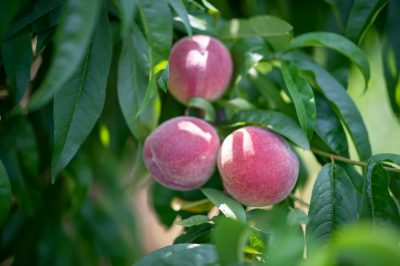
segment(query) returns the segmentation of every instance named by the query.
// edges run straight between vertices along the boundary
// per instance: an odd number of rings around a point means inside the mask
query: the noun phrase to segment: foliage
[[[347,91],[349,68],[361,75],[366,90],[374,90],[369,85],[371,73],[369,63],[361,47],[370,28],[376,29],[384,46],[382,56],[392,112],[400,115],[400,45],[398,31],[400,6],[397,1],[360,0],[348,1],[286,1],[128,0],[83,1],[77,0],[20,0],[0,2],[0,262],[8,260],[17,265],[131,265],[203,265],[395,265],[399,261],[400,199],[400,154],[373,154],[366,127],[360,112]],[[136,214],[130,206],[130,194],[147,174],[143,165],[142,142],[159,123],[183,113],[200,115],[216,127],[222,139],[234,129],[246,125],[258,125],[272,130],[284,137],[297,151],[303,149],[311,152],[322,166],[314,185],[309,206],[292,196],[271,208],[248,209],[224,193],[217,172],[201,190],[183,192],[173,191],[154,183],[151,189],[152,203],[160,222],[169,228],[174,222],[184,227],[184,232],[175,240],[175,244],[144,256],[136,225]],[[222,98],[212,103],[199,98],[192,98],[186,108],[168,94],[168,57],[172,44],[180,38],[191,34],[207,34],[221,40],[230,49],[235,65],[234,76],[228,90]],[[174,198],[186,202],[178,210],[170,208]],[[221,211],[216,217],[207,216],[214,205]],[[360,161],[348,159],[353,146]],[[303,169],[307,163],[299,152]],[[307,261],[302,255],[307,244]],[[301,188],[304,180],[294,189]]]

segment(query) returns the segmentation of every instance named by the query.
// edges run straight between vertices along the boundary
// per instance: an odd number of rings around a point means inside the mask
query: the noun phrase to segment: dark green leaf
[[[145,68],[149,61],[148,56],[148,47],[138,27],[134,23],[130,33],[124,37],[122,50],[119,61],[118,70],[118,98],[121,109],[126,122],[132,134],[140,141],[144,141],[157,125],[160,114],[160,101],[156,92],[155,96],[150,101],[148,106],[140,114],[139,110],[145,99],[148,88],[148,74],[150,70]],[[155,80],[151,79],[151,86],[156,90]]]
[[[20,10],[21,10],[28,1],[26,0],[16,0],[12,1],[0,1],[0,47],[1,45],[9,27],[8,27],[10,23],[18,12]]]
[[[177,266],[203,266],[210,265],[208,266],[218,265],[217,261],[218,261],[214,246],[207,244],[200,245],[196,244],[178,244],[166,247],[153,252],[143,257],[137,262],[133,265],[138,266],[168,266],[172,265]]]
[[[11,185],[6,170],[2,162],[0,160],[0,226],[2,225],[7,218],[11,207],[11,196],[12,198]]]
[[[168,3],[180,18],[184,26],[189,37],[193,36],[192,35],[192,29],[189,20],[186,8],[182,1],[183,0],[168,0]]]
[[[400,36],[398,33],[398,25],[400,25],[400,18],[399,14],[400,10],[400,1],[390,1],[388,8],[388,17],[386,27],[387,41],[385,42],[384,53],[383,57],[384,61],[385,73],[387,88],[392,109],[394,111],[398,118],[400,118],[400,49],[396,48],[400,46]]]
[[[294,49],[302,47],[315,46],[320,46],[332,49],[342,54],[352,61],[361,71],[364,77],[366,88],[370,77],[370,70],[368,61],[365,55],[361,49],[353,43],[344,37],[340,35],[334,33],[324,32],[313,32],[309,33],[303,34],[294,38],[290,45],[289,49]]]
[[[184,227],[190,227],[202,224],[210,221],[209,217],[205,215],[194,215],[186,219],[179,221],[175,222],[175,224],[180,225]]]
[[[214,205],[219,208],[222,213],[227,217],[233,219],[234,219],[242,223],[246,223],[246,215],[242,205],[222,192],[218,190],[210,188],[203,188],[201,190]]]
[[[355,0],[353,3],[352,8],[349,15],[345,32],[346,37],[353,41],[355,43],[359,43],[365,33],[368,29],[373,23],[376,18],[385,5],[390,1],[388,0]]]
[[[399,210],[394,200],[389,193],[389,176],[388,174],[381,164],[373,160],[370,160],[367,166],[365,173],[363,191],[363,199],[361,209],[361,216],[370,218],[373,224],[384,223],[390,223],[398,225],[400,224],[400,217]]]
[[[122,31],[121,29],[122,35],[128,34],[130,26],[134,18],[136,1],[134,0],[118,0],[118,8],[120,13],[122,24]]]
[[[325,240],[329,239],[334,231],[345,224],[355,222],[358,214],[356,192],[346,172],[339,166],[332,164],[326,164],[321,170],[316,180],[313,188],[309,211],[309,222],[307,226],[307,232],[320,239]]]
[[[82,1],[78,0],[68,0],[64,7],[60,25],[57,28],[55,39],[55,50],[52,63],[49,71],[45,79],[38,90],[31,98],[26,109],[31,111],[41,107],[45,104],[53,97],[55,93],[63,87],[72,76],[83,59],[86,51],[91,39],[93,31],[98,20],[98,15],[102,2],[95,0]]]
[[[54,181],[58,173],[69,163],[93,128],[103,109],[105,100],[106,92],[107,79],[112,57],[112,44],[111,33],[108,20],[105,12],[101,12],[97,26],[94,32],[92,41],[81,65],[65,86],[56,93],[54,101],[54,151],[52,161],[52,180]]]
[[[277,17],[264,15],[262,16],[254,16],[247,19],[233,19],[228,22],[230,23],[223,24],[218,31],[219,32],[218,36],[222,39],[234,39],[250,37],[256,36],[259,37],[265,37],[271,42],[274,47],[279,48],[283,48],[288,45],[291,39],[293,27],[285,21]]]
[[[185,228],[185,231],[179,236],[174,240],[174,244],[187,243],[209,243],[211,239],[211,234],[213,226],[212,224],[208,223],[204,223],[199,225],[187,228]]]
[[[326,97],[333,109],[343,122],[350,134],[355,144],[355,146],[361,160],[367,160],[371,155],[371,147],[369,141],[368,133],[360,113],[353,101],[341,84],[325,70],[301,54],[295,54],[295,56],[291,55],[291,58],[296,65],[301,69],[312,73],[312,76],[325,97]]]
[[[8,33],[9,36],[13,36],[23,31],[26,32],[25,30],[34,24],[42,19],[48,14],[59,8],[63,5],[65,1],[61,0],[40,0],[34,2],[30,8],[30,12],[28,12],[24,15],[13,22]],[[46,21],[46,26],[49,26],[49,21]],[[32,28],[30,31],[34,30]]]
[[[214,242],[215,240],[216,249],[221,265],[231,265],[237,263],[242,263],[244,259],[244,248],[246,244],[249,233],[249,229],[247,225],[231,219],[228,219],[224,217],[221,217],[217,220],[216,227],[213,232]]]
[[[311,87],[307,81],[300,75],[299,71],[296,66],[292,63],[288,61],[283,61],[281,69],[283,77],[285,82],[290,96],[295,106],[298,119],[301,126],[309,139],[311,139],[314,131],[316,115],[316,109],[314,95]]]
[[[7,77],[15,91],[15,104],[19,104],[29,84],[31,70],[32,60],[32,44],[31,40],[32,38],[31,34],[27,34],[5,42],[1,48],[2,56],[5,70],[7,74]]]
[[[273,111],[255,110],[247,110],[241,112],[233,118],[233,123],[239,123],[252,124],[264,127],[273,131],[287,138],[300,147],[305,149],[309,149],[309,143],[306,136],[296,122],[289,117],[281,113]]]
[[[188,107],[193,107],[201,109],[204,113],[204,119],[208,121],[215,122],[216,116],[214,108],[211,103],[210,103],[206,100],[200,97],[194,97],[188,100]]]
[[[316,95],[317,118],[316,122],[315,131],[318,136],[329,149],[336,154],[341,155],[345,157],[349,157],[348,145],[346,135],[338,117],[337,117],[327,101],[320,95]]]
[[[172,199],[176,196],[176,192],[172,190],[168,189],[164,187],[158,183],[154,182],[151,187],[152,204],[161,223],[168,227],[172,225],[178,213],[171,208]]]
[[[35,136],[31,126],[24,117],[17,117],[9,122],[0,123],[0,157],[6,169],[12,188],[13,194],[20,209],[25,213],[30,215],[34,215],[40,205],[42,204],[41,197],[38,190],[33,186],[31,186],[31,182],[37,180],[39,160]]]
[[[137,2],[143,28],[149,48],[149,69],[148,86],[143,100],[136,115],[138,116],[142,113],[153,98],[155,97],[157,90],[155,73],[155,69],[157,65],[168,59],[170,49],[172,42],[172,16],[166,1],[138,0]]]

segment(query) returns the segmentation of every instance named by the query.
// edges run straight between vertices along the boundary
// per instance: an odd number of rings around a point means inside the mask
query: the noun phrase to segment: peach
[[[201,97],[207,100],[212,101],[216,99],[222,95],[229,84],[232,75],[233,65],[229,52],[225,46],[218,40],[209,36],[201,35],[194,35],[191,40],[187,37],[180,40],[172,47],[169,59],[169,75],[168,84],[171,94],[180,102],[186,104],[189,99],[193,97]]]
[[[146,139],[144,147],[144,161],[149,171],[154,179],[161,184],[169,188],[177,190],[191,190],[201,187],[211,176],[215,169],[217,155],[220,144],[219,138],[214,128],[208,123],[198,118],[186,116],[172,118],[162,124]]]
[[[275,204],[287,197],[293,188],[297,180],[299,169],[299,164],[298,159],[285,140],[273,132],[263,128],[254,126],[247,126],[239,129],[230,134],[223,142],[219,151],[217,162],[225,190],[234,198],[245,205],[252,206],[262,206]]]

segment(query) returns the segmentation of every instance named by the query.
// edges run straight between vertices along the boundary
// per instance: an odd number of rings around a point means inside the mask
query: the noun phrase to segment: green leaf
[[[155,251],[143,257],[137,262],[133,265],[138,266],[168,266],[172,265],[177,266],[203,266],[210,265],[208,266],[218,265],[217,260],[218,262],[217,256],[214,245],[206,244],[198,245],[200,244],[178,244],[176,245],[172,245]]]
[[[314,46],[318,47],[320,46],[328,48],[335,50],[343,55],[349,59],[359,68],[362,73],[364,77],[366,88],[370,77],[370,70],[368,61],[365,55],[361,49],[353,43],[344,37],[340,35],[334,33],[324,32],[311,32],[313,33],[308,33],[295,37],[290,45],[289,49],[294,49],[302,47]]]
[[[130,33],[125,36],[123,40],[122,51],[119,59],[118,72],[118,98],[122,113],[130,131],[139,141],[144,141],[148,135],[152,132],[157,125],[160,114],[160,101],[157,94],[149,101],[149,105],[140,113],[140,108],[145,99],[147,91],[149,85],[148,74],[150,70],[145,67],[149,62],[148,55],[148,47],[137,25],[133,24]],[[149,81],[156,91],[155,79]]]
[[[233,118],[232,122],[237,123],[243,123],[251,125],[257,125],[271,130],[285,137],[290,140],[298,146],[308,150],[310,146],[306,136],[296,122],[289,117],[281,113],[273,111],[257,110],[246,110],[241,112]]]
[[[91,39],[93,31],[98,20],[98,15],[101,5],[101,1],[95,0],[89,0],[85,1],[77,0],[68,0],[65,4],[60,24],[57,28],[55,36],[55,49],[52,63],[44,81],[36,92],[31,98],[26,108],[29,112],[39,108],[51,100],[55,93],[63,87],[73,75],[84,57],[86,51]]]
[[[344,124],[350,135],[355,145],[357,151],[361,160],[367,160],[371,155],[371,148],[367,131],[360,113],[355,104],[342,85],[330,74],[325,70],[301,54],[292,54],[291,59],[298,67],[304,71],[310,72],[317,85],[337,115]]]
[[[189,243],[206,243],[210,242],[213,225],[209,223],[204,223],[202,224],[186,228],[184,232],[174,240],[174,244]]]
[[[13,1],[0,1],[0,46],[2,46],[2,43],[5,36],[9,28],[8,26],[12,21],[14,17],[24,6],[28,1],[26,0],[15,0]]]
[[[31,41],[32,37],[30,33],[22,36],[12,39],[4,43],[1,50],[5,70],[7,74],[7,77],[15,91],[15,104],[19,103],[28,87],[30,79],[31,68],[32,62],[32,45]]]
[[[345,157],[349,157],[348,144],[345,132],[338,118],[335,114],[328,102],[321,96],[317,94],[315,98],[316,100],[317,116],[315,130],[316,134],[330,150],[336,154],[341,155]]]
[[[190,227],[206,223],[210,221],[210,219],[208,216],[204,215],[195,215],[183,220],[175,222],[175,224],[180,225],[184,227]]]
[[[29,6],[29,12],[23,13],[23,15],[15,20],[10,26],[8,34],[9,37],[13,37],[20,34],[20,33],[25,32],[25,34],[29,32],[36,31],[37,33],[38,29],[34,28],[34,24],[42,20],[46,21],[44,24],[46,27],[53,23],[45,18],[45,16],[56,10],[62,6],[66,2],[62,0],[39,0],[32,3],[32,6]]]
[[[293,28],[290,24],[283,20],[277,17],[264,15],[262,16],[254,16],[247,19],[233,19],[229,21],[229,23],[224,24],[218,29],[218,33],[219,38],[224,39],[234,39],[250,37],[264,37],[271,41],[272,39],[272,44],[276,43],[284,46],[290,42]]]
[[[372,156],[371,159],[375,161],[376,162],[386,161],[395,163],[399,165],[400,165],[400,154],[396,154],[385,153],[381,154],[377,154]]]
[[[1,160],[0,163],[0,226],[2,225],[7,218],[10,210],[11,208],[11,200],[12,196],[10,180],[9,179],[5,168]]]
[[[365,33],[368,29],[373,23],[380,12],[386,5],[390,0],[354,0],[349,16],[347,23],[345,32],[345,36],[351,40],[355,43],[359,43]]]
[[[52,161],[52,180],[54,181],[57,175],[70,161],[76,153],[95,125],[103,109],[105,101],[108,72],[110,68],[112,55],[112,43],[111,32],[107,16],[105,12],[101,12],[97,26],[94,32],[92,41],[82,63],[66,85],[56,93],[54,100],[54,149]]]
[[[258,71],[251,71],[249,77],[251,81],[255,88],[259,91],[263,98],[265,98],[268,102],[269,109],[278,110],[292,117],[295,117],[296,113],[294,106],[290,103],[285,102],[282,97],[281,91],[271,80],[267,75],[262,74]]]
[[[206,197],[216,206],[217,206],[224,215],[229,218],[234,219],[242,223],[246,223],[246,215],[244,210],[241,204],[236,201],[222,192],[218,190],[210,188],[203,188],[201,190]]]
[[[249,233],[249,229],[247,225],[231,219],[228,219],[224,217],[220,217],[217,221],[216,226],[213,232],[213,236],[215,243],[216,249],[221,265],[232,265],[236,263],[242,263],[244,260],[244,247],[246,246]]]
[[[178,213],[174,211],[171,206],[172,199],[176,196],[176,192],[172,190],[166,188],[159,184],[160,183],[153,182],[151,189],[152,204],[157,215],[161,223],[168,227],[172,225]]]
[[[389,2],[386,26],[386,30],[387,38],[383,52],[384,53],[383,57],[384,61],[386,84],[388,94],[393,112],[396,114],[397,118],[400,118],[400,49],[396,48],[400,46],[400,36],[398,33],[398,26],[396,26],[400,24],[400,19],[399,15],[400,9],[400,1],[391,1]]]
[[[328,265],[342,265],[337,262],[344,262],[343,265],[356,265],[373,266],[377,265],[396,266],[400,260],[400,254],[398,244],[400,237],[398,230],[388,227],[379,227],[371,228],[370,224],[362,223],[349,226],[338,231],[332,242],[329,246],[321,246],[314,256],[308,256],[307,265],[313,266]]]
[[[188,107],[194,107],[203,110],[204,114],[204,119],[208,121],[215,122],[216,116],[214,108],[211,103],[210,103],[206,100],[200,97],[194,97],[188,100]]]
[[[289,93],[294,104],[296,109],[297,116],[301,126],[309,139],[311,139],[314,131],[316,116],[316,108],[315,103],[314,94],[311,87],[307,81],[300,75],[299,71],[296,66],[292,63],[288,61],[283,61],[282,64],[281,71]]]
[[[187,11],[185,5],[184,5],[182,0],[168,0],[168,3],[180,18],[184,26],[189,37],[193,36],[192,35],[192,29],[189,20]]]
[[[167,60],[169,55],[170,49],[172,42],[172,16],[166,1],[138,0],[137,5],[145,35],[149,48],[149,69],[148,86],[146,93],[137,113],[136,116],[139,116],[145,109],[150,102],[151,99],[155,97],[157,90],[155,72],[154,70],[159,63],[162,63],[163,60]]]
[[[38,179],[39,157],[38,153],[37,138],[34,131],[26,117],[22,116],[18,116],[11,120],[4,120],[0,125],[0,157],[6,169],[12,187],[12,191],[20,210],[29,215],[34,215],[42,202],[41,194],[36,187],[31,185],[31,182],[36,182]]]
[[[386,223],[391,223],[396,225],[400,225],[400,216],[399,209],[389,192],[389,176],[388,174],[381,164],[371,159],[368,164],[365,172],[363,190],[363,199],[361,209],[361,217],[366,217],[371,219],[373,224]]]
[[[121,30],[122,34],[123,35],[128,34],[130,26],[134,18],[135,12],[135,7],[136,1],[132,0],[118,0],[118,4],[117,6],[119,10],[121,18],[122,24]]]
[[[309,211],[309,222],[307,226],[307,232],[320,239],[321,240],[325,240],[329,239],[334,231],[345,224],[355,222],[358,214],[356,192],[346,172],[339,166],[330,163],[325,165],[323,167],[318,175],[313,188]]]
[[[293,215],[293,211],[288,212],[288,208],[283,206],[278,205],[272,209],[268,223],[271,229],[269,233],[267,255],[269,265],[297,265],[302,260],[305,246],[304,234],[300,225],[298,224],[302,220],[295,221],[291,220]]]

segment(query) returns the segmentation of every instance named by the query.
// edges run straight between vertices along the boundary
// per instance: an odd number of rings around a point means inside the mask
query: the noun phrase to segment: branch
[[[311,151],[316,154],[326,157],[327,157],[333,160],[340,161],[351,164],[356,165],[362,167],[367,167],[368,164],[364,162],[353,160],[348,158],[333,154],[317,149],[312,148]],[[389,167],[387,167],[383,166],[384,169],[391,172],[400,173],[400,169]]]

